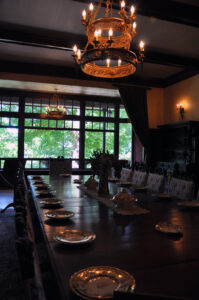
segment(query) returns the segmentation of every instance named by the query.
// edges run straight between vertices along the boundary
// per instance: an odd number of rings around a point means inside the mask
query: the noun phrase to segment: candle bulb
[[[77,55],[77,47],[78,46],[74,45],[73,50],[74,55]]]
[[[81,52],[79,48],[77,51],[77,57],[79,61],[81,58]]]
[[[135,31],[137,26],[137,23],[135,21],[133,24],[133,31]]]
[[[135,7],[133,6],[132,5],[130,9],[131,15],[132,16],[133,16],[135,12]]]
[[[100,28],[98,31],[98,35],[100,38],[102,34],[102,30]]]
[[[98,34],[99,34],[97,30],[95,30],[94,35],[96,41],[98,41]]]
[[[107,67],[110,67],[110,59],[108,57],[107,62]]]
[[[90,13],[92,13],[94,8],[93,4],[91,3],[90,2],[89,9]]]
[[[125,0],[121,1],[121,9],[123,10],[125,7],[125,1],[123,1]]]
[[[109,30],[109,41],[111,39],[113,35],[113,31],[111,27]]]
[[[122,63],[122,60],[120,59],[118,59],[118,67],[120,67]]]
[[[140,49],[142,51],[144,51],[144,42],[142,41],[140,41],[140,45],[139,43]]]
[[[178,103],[176,106],[178,111],[179,105]]]
[[[82,19],[85,20],[86,20],[86,10],[83,10],[82,13]]]

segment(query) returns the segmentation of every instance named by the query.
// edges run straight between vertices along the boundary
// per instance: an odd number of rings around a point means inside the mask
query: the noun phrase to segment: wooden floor
[[[18,260],[16,245],[16,241],[15,221],[14,217],[15,213],[13,208],[9,208],[2,214],[0,214],[0,275],[0,300],[25,300],[24,294],[23,285],[20,272],[20,268]],[[13,190],[0,190],[0,211],[8,204],[13,201]]]

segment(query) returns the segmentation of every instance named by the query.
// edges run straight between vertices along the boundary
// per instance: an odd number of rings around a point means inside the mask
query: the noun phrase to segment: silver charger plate
[[[157,198],[164,199],[171,199],[171,195],[170,194],[162,193],[155,193],[157,194],[152,194],[152,196]]]
[[[51,188],[47,185],[35,185],[34,187],[37,192],[42,191],[49,191],[50,189]]]
[[[182,234],[182,230],[181,226],[167,222],[159,222],[159,223],[155,225],[155,229],[160,232],[167,234],[171,234],[175,235],[178,234]]]
[[[47,184],[42,182],[43,183],[34,184],[34,187],[49,187],[51,186]]]
[[[38,180],[33,180],[32,184],[35,185],[39,184],[43,184],[44,183],[43,180],[40,180],[36,179]]]
[[[77,183],[82,183],[82,180],[78,179],[74,179],[74,181],[72,182]]]
[[[148,187],[147,189],[147,186],[135,186],[132,188],[136,191],[147,191]]]
[[[108,181],[111,182],[118,182],[120,180],[116,178],[108,178]]]
[[[82,244],[86,243],[91,242],[96,238],[96,235],[92,232],[81,230],[73,229],[70,229],[59,232],[54,238],[55,240],[62,243],[74,245],[75,244]]]
[[[104,266],[95,266],[89,267],[81,270],[73,274],[70,278],[69,284],[74,293],[81,297],[85,299],[112,299],[115,290],[119,290],[124,291],[133,292],[135,287],[136,282],[134,277],[127,272],[123,270],[114,267]]]
[[[47,190],[39,190],[35,192],[37,193],[36,197],[44,197],[48,196],[49,197],[53,197],[55,193],[55,191]]]
[[[41,179],[41,176],[39,175],[33,175],[30,177],[34,180],[39,179]]]
[[[132,182],[127,181],[124,181],[116,183],[121,186],[131,186],[132,184]]]
[[[72,175],[70,174],[59,174],[59,176],[64,177],[70,177]]]
[[[51,206],[49,205],[55,206],[56,205],[60,205],[64,202],[62,200],[54,198],[46,198],[40,201],[40,203],[44,205]]]
[[[185,201],[181,202],[178,202],[177,204],[180,208],[189,209],[199,209],[199,202],[197,201]]]
[[[74,213],[69,211],[63,210],[54,210],[52,211],[47,211],[45,214],[45,216],[49,218],[49,219],[60,220],[64,220],[70,218],[74,216]]]

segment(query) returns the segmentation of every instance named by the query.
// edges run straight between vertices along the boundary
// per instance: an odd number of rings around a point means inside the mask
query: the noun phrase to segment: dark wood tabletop
[[[114,212],[98,201],[84,194],[72,181],[81,176],[73,176],[66,178],[60,176],[56,177],[43,176],[44,179],[52,185],[52,189],[56,191],[56,197],[63,200],[63,207],[67,210],[71,211],[75,213],[74,217],[67,221],[59,223],[48,219],[44,215],[48,209],[44,208],[40,203],[41,199],[37,198],[33,188],[32,191],[33,197],[42,230],[47,244],[50,257],[56,271],[56,277],[60,284],[66,299],[77,299],[69,287],[69,280],[71,275],[79,270],[92,266],[110,266],[119,268],[128,272],[134,276],[136,280],[135,294],[144,294],[161,295],[177,297],[182,297],[188,299],[199,299],[199,210],[189,211],[180,210],[175,199],[169,200],[158,200],[151,196],[151,192],[133,193],[137,199],[136,205],[151,211],[147,214],[128,216],[119,215]],[[58,243],[54,239],[55,234],[65,229],[78,229],[92,231],[96,234],[96,240],[92,243],[79,246],[69,246]],[[183,235],[174,237],[156,231],[154,227],[158,221],[167,221],[178,224],[182,227]],[[110,191],[115,194],[121,189],[114,183],[110,183]],[[84,180],[88,177],[80,177]]]

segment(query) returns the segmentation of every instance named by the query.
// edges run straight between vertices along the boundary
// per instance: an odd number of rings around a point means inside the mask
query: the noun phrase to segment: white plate
[[[61,242],[67,244],[82,244],[93,241],[96,237],[96,236],[94,233],[86,231],[74,229],[68,229],[70,230],[65,230],[58,233],[54,238],[56,241]]]
[[[52,210],[54,211],[49,211],[45,213],[45,216],[51,219],[60,220],[62,220],[70,218],[74,216],[74,213],[69,211],[63,210]]]
[[[81,297],[85,299],[109,299],[113,298],[114,290],[122,290],[126,291],[133,292],[135,287],[135,281],[134,277],[127,272],[117,268],[106,266],[93,266],[79,271],[73,274],[70,278],[69,284],[74,293]]]
[[[174,224],[166,222],[161,222],[155,225],[155,229],[163,233],[170,234],[182,234],[182,230],[181,226]]]

